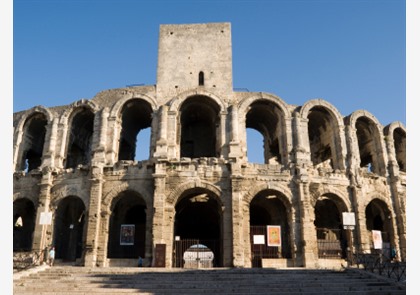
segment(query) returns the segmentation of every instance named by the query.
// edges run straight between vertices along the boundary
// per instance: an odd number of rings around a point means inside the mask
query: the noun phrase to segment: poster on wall
[[[135,225],[133,224],[123,224],[121,225],[120,238],[120,245],[134,245],[134,239]]]
[[[265,236],[263,235],[253,235],[253,244],[256,245],[265,245]]]
[[[280,226],[267,225],[267,245],[270,246],[281,246],[281,237],[280,232],[281,234],[281,230]]]
[[[374,249],[382,249],[382,238],[381,231],[377,230],[372,230],[372,238]]]

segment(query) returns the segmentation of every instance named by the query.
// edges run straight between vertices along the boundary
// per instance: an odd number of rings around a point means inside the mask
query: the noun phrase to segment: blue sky
[[[131,84],[155,84],[157,59],[159,24],[230,22],[232,29],[233,63],[233,87],[246,88],[250,91],[263,91],[272,93],[282,98],[286,103],[300,105],[311,99],[322,98],[333,104],[343,116],[359,109],[369,110],[384,126],[396,120],[406,124],[405,9],[405,0],[343,0],[225,1],[199,1],[69,0],[56,1],[42,0],[13,0],[13,112],[24,110],[36,105],[51,106],[64,105],[83,98],[89,99],[102,90],[121,87]]]

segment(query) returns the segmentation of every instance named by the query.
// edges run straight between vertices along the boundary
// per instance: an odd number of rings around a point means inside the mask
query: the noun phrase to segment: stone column
[[[41,181],[39,185],[39,195],[38,206],[36,216],[34,233],[32,249],[36,251],[40,251],[51,245],[53,240],[53,219],[51,220],[51,224],[40,224],[40,220],[41,214],[50,212],[50,206],[51,198],[50,193],[52,185],[53,179],[50,168],[44,169]],[[53,215],[55,212],[52,212]]]
[[[301,265],[307,268],[316,268],[318,265],[318,255],[317,251],[318,249],[317,242],[316,229],[314,223],[315,218],[314,209],[310,201],[310,195],[307,182],[301,180],[297,180],[296,184],[298,193],[300,210],[299,209],[300,221],[300,235],[299,239],[297,243],[298,245],[296,261],[298,267]]]
[[[247,225],[243,223],[250,218],[245,218],[243,210],[244,205],[243,204],[242,197],[243,191],[241,186],[243,177],[240,172],[240,163],[231,163],[231,168],[232,172],[231,179],[231,199],[232,231],[232,241],[233,267],[251,267],[250,263],[251,251],[249,242],[249,238],[244,237],[244,232]],[[248,226],[248,235],[249,233],[249,224]]]
[[[404,189],[401,184],[400,170],[395,155],[395,148],[392,136],[389,135],[385,137],[386,139],[386,146],[388,154],[389,163],[388,164],[388,169],[390,177],[390,189],[392,202],[393,206],[392,219],[393,220],[392,224],[393,228],[394,236],[393,246],[395,246],[398,253],[403,256],[399,258],[405,258],[406,246],[406,221],[405,198],[406,194]]]
[[[315,216],[314,212],[314,208],[311,202],[311,197],[309,189],[309,183],[308,166],[311,162],[310,157],[308,133],[308,120],[300,117],[299,113],[294,113],[293,121],[292,121],[294,132],[294,148],[292,149],[294,153],[294,179],[296,198],[300,208],[296,208],[298,217],[295,220],[301,223],[295,226],[296,246],[297,244],[296,255],[296,266],[304,266],[308,268],[313,268],[317,266],[318,262],[316,229],[314,223]]]
[[[227,136],[226,131],[226,125],[227,113],[228,112],[224,111],[220,113],[220,124],[219,128],[220,128],[218,144],[218,148],[220,149],[220,153],[219,157],[222,158],[226,158],[227,155],[229,151],[228,152],[228,148],[226,145],[226,140]]]
[[[60,146],[58,157],[56,161],[56,167],[63,168],[64,168],[64,160],[66,157],[65,153],[66,153],[68,143],[67,140],[68,126],[67,122],[62,122],[62,123],[58,125],[58,131],[59,137],[58,139]]]
[[[166,167],[166,163],[156,163],[156,171],[153,175],[154,179],[154,183],[155,189],[154,188],[153,209],[154,212],[153,217],[153,224],[152,228],[153,232],[152,234],[153,254],[153,258],[151,262],[151,266],[154,266],[154,251],[156,244],[166,244],[165,265],[166,268],[170,268],[172,265],[172,246],[173,240],[172,236],[173,220],[173,214],[169,214],[172,212],[166,212],[165,203],[166,195],[165,197],[166,183],[166,173],[165,171]]]
[[[229,154],[229,158],[238,158],[242,156],[241,152],[240,141],[239,143],[238,114],[238,109],[237,105],[232,105],[230,108],[230,133]]]
[[[355,215],[356,224],[353,233],[353,246],[357,252],[370,249],[370,239],[365,236],[361,234],[366,232],[366,221],[363,206],[362,208],[358,200],[363,198],[362,183],[359,172],[359,165],[360,161],[358,149],[356,130],[351,126],[347,125],[345,128],[345,132],[347,140],[347,172],[349,180],[350,198]]]
[[[55,165],[55,153],[57,141],[58,120],[58,118],[54,118],[51,125],[50,132],[47,132],[45,137],[49,139],[50,140],[46,143],[48,144],[46,152],[43,158],[43,162],[42,166],[54,167]]]
[[[84,265],[91,267],[99,266],[97,264],[98,246],[100,225],[102,196],[103,181],[103,171],[102,167],[94,166],[92,168],[92,174],[90,192],[89,208],[87,216],[87,229],[85,246],[84,253]]]
[[[156,144],[156,150],[154,156],[154,157],[159,158],[167,158],[167,129],[168,111],[168,107],[165,105],[163,105],[160,111],[158,137]]]

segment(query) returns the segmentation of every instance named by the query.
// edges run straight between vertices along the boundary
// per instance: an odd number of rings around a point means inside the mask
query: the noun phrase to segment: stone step
[[[347,271],[310,270],[298,269],[294,270],[258,269],[221,269],[199,270],[171,269],[123,268],[97,268],[71,267],[45,267],[39,271],[17,276],[13,283],[15,295],[48,295],[63,294],[85,295],[141,294],[259,294],[349,294],[390,294],[394,295],[405,294],[405,286],[397,284],[358,272]]]

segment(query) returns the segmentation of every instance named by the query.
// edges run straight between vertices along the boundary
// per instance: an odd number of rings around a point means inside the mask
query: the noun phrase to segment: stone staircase
[[[393,282],[357,269],[338,270],[280,269],[248,269],[226,268],[192,270],[188,269],[140,268],[126,267],[95,268],[71,266],[41,266],[36,269],[14,274],[13,283],[13,295],[55,295],[59,294],[96,295],[153,294],[157,295],[164,294],[180,295],[185,294],[256,294],[260,295],[271,294],[322,294],[344,294],[395,295],[406,294],[405,284]]]

